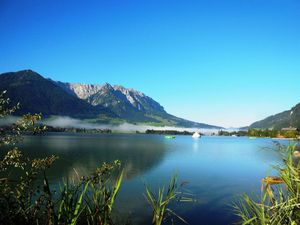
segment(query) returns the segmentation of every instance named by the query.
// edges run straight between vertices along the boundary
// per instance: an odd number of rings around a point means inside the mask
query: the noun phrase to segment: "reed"
[[[176,218],[187,224],[186,220],[185,220],[170,208],[171,203],[176,202],[193,202],[195,201],[191,194],[182,191],[181,189],[183,184],[179,186],[178,185],[177,175],[174,175],[170,180],[167,189],[163,186],[158,189],[158,193],[156,194],[152,191],[148,184],[145,186],[146,192],[145,196],[147,200],[153,211],[153,215],[152,224],[159,225],[163,224],[170,219],[173,225],[174,221],[174,218]]]
[[[293,225],[300,224],[300,166],[299,159],[296,154],[298,149],[297,144],[293,144],[286,147],[282,146],[278,146],[278,151],[280,154],[283,164],[274,166],[274,167],[278,173],[278,177],[274,183],[271,179],[263,179],[262,190],[262,194],[259,202],[256,202],[247,195],[242,196],[240,200],[234,203],[233,207],[236,214],[240,219],[240,223],[244,225],[248,224],[255,225],[273,225],[277,224],[286,225]]]

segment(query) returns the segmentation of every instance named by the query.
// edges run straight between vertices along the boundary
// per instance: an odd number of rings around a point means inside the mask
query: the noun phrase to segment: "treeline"
[[[230,132],[221,130],[218,133],[219,136],[242,136],[257,137],[261,137],[280,138],[299,138],[300,134],[300,133],[298,130],[292,131],[294,130],[282,130],[264,129],[250,129],[246,131],[236,131]]]
[[[77,128],[65,128],[49,126],[45,126],[45,131],[48,132],[59,132],[76,133],[90,133],[95,134],[100,133],[104,133],[108,134],[113,132],[109,129],[95,129]]]
[[[261,137],[281,138],[298,138],[300,134],[299,131],[295,130],[296,131],[286,130],[280,130],[262,129],[249,129],[248,132],[248,136]]]
[[[238,136],[248,136],[248,132],[246,131],[234,131],[232,132],[220,130],[218,133],[219,136],[235,136],[233,135]]]
[[[185,131],[169,130],[157,130],[149,129],[144,132],[147,134],[153,134],[168,135],[193,135],[193,132]]]
[[[78,133],[97,134],[109,134],[113,132],[109,129],[95,129],[77,128],[68,128],[56,127],[44,125],[39,124],[39,125],[34,126],[37,127],[44,132],[57,132],[74,133]],[[13,124],[9,126],[1,126],[0,129],[0,134],[5,133],[3,132],[10,133],[14,133],[16,127],[21,130],[22,128],[20,129],[17,124]],[[24,131],[25,133],[27,132],[25,131]],[[34,131],[33,134],[35,134]]]

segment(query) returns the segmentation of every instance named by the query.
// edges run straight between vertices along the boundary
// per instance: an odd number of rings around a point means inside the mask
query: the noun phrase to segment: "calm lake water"
[[[49,172],[50,180],[54,183],[60,182],[63,177],[71,177],[75,175],[74,168],[81,174],[86,174],[92,171],[103,162],[111,162],[116,159],[120,159],[125,169],[126,175],[119,194],[117,203],[119,214],[128,219],[134,224],[151,224],[151,210],[143,195],[145,182],[150,184],[154,188],[168,182],[169,178],[177,172],[180,180],[189,182],[186,187],[195,195],[198,203],[186,203],[175,207],[175,211],[191,224],[214,225],[231,224],[238,219],[233,215],[230,205],[237,196],[244,193],[260,195],[261,177],[274,174],[271,168],[271,164],[279,163],[276,152],[267,148],[275,147],[272,139],[258,138],[254,140],[246,138],[224,137],[206,137],[196,140],[189,136],[178,136],[174,139],[166,139],[162,136],[156,135],[133,135],[127,134],[93,135],[50,134],[45,136],[25,137],[22,150],[30,155],[39,157],[54,154],[60,157]]]

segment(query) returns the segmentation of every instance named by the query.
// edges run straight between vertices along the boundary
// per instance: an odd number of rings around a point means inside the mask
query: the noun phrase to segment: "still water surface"
[[[267,148],[274,147],[273,140],[261,138],[253,140],[246,138],[224,137],[205,137],[195,140],[188,136],[179,136],[175,139],[166,139],[162,136],[156,135],[134,135],[126,134],[92,135],[50,134],[42,137],[25,137],[22,150],[31,156],[39,157],[54,154],[60,157],[48,174],[52,183],[61,182],[62,177],[69,178],[75,175],[74,168],[81,174],[86,174],[92,171],[104,162],[111,162],[116,159],[120,159],[125,169],[126,175],[118,197],[118,213],[129,220],[134,224],[151,224],[151,211],[143,195],[145,182],[150,184],[154,188],[166,183],[173,174],[178,173],[180,181],[189,182],[187,187],[195,196],[197,203],[188,203],[175,210],[191,224],[213,225],[232,224],[237,219],[233,214],[230,205],[237,196],[244,193],[253,194],[259,194],[261,185],[260,181],[262,177],[273,174],[271,164],[279,163],[276,151]]]

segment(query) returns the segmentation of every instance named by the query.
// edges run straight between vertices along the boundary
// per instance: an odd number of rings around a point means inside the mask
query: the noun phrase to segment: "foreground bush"
[[[0,129],[0,147],[4,147],[9,149],[0,160],[0,224],[5,224],[9,225],[14,224],[76,224],[80,222],[82,224],[102,224],[104,225],[113,224],[112,215],[113,206],[123,178],[123,171],[120,172],[120,162],[116,161],[110,164],[105,163],[89,176],[82,177],[78,177],[77,181],[70,183],[67,181],[63,183],[60,190],[54,190],[48,181],[46,174],[47,170],[54,162],[59,157],[53,156],[41,158],[30,159],[24,156],[17,146],[17,143],[22,140],[22,133],[37,135],[44,131],[45,127],[37,125],[37,121],[41,119],[41,114],[26,114],[8,129]],[[5,92],[0,94],[0,118],[4,118],[15,112],[20,106],[10,106],[10,101],[4,97]],[[114,176],[116,170],[118,175]]]
[[[24,157],[20,151],[13,150],[8,152],[1,161],[0,206],[0,224],[77,224],[80,220],[82,224],[113,224],[111,215],[114,202],[122,181],[123,173],[121,172],[117,178],[113,179],[112,172],[120,166],[119,160],[109,164],[104,164],[89,176],[80,178],[77,182],[70,183],[67,181],[62,185],[61,190],[54,192],[51,187],[46,176],[46,171],[50,166],[56,160],[55,156],[39,159],[30,160]],[[14,169],[14,176],[10,173]],[[6,172],[6,176],[2,175]],[[17,177],[16,172],[19,174]]]

